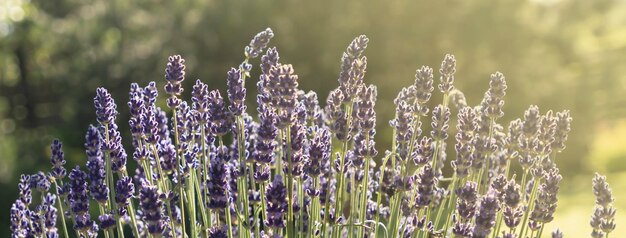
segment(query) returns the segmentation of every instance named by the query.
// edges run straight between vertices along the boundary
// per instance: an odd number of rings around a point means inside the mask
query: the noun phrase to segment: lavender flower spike
[[[139,195],[139,202],[141,209],[143,213],[143,220],[147,225],[148,232],[154,236],[159,237],[161,236],[165,229],[165,225],[163,217],[163,212],[162,208],[163,202],[160,197],[156,186],[152,186],[146,183],[143,183]]]
[[[493,190],[489,190],[485,196],[480,200],[480,207],[478,208],[478,212],[475,217],[475,225],[473,233],[473,238],[484,238],[490,236],[491,230],[495,224],[496,216],[497,212],[500,208],[496,192]]]
[[[165,88],[166,93],[170,95],[167,101],[168,107],[175,108],[179,106],[182,101],[176,97],[183,93],[182,82],[185,78],[185,60],[179,55],[173,55],[168,58],[168,62],[166,66],[165,73],[165,78],[167,81]]]
[[[51,147],[51,153],[52,155],[50,161],[53,167],[51,173],[50,173],[52,177],[58,180],[63,179],[66,175],[66,169],[62,166],[64,166],[66,162],[64,158],[64,153],[62,150],[62,144],[58,139],[54,139],[52,144]]]
[[[283,219],[284,214],[288,206],[286,201],[287,197],[287,193],[286,188],[282,181],[283,180],[280,175],[276,175],[272,183],[267,186],[266,196],[267,206],[267,219],[264,224],[272,228],[285,228],[285,222]]]
[[[98,122],[104,125],[108,125],[115,122],[114,121],[118,113],[116,109],[116,106],[114,102],[110,93],[104,88],[97,88],[96,95],[94,99],[94,103]]]
[[[274,34],[271,28],[267,28],[267,29],[263,31],[258,33],[251,41],[249,45],[245,47],[245,54],[246,58],[255,58],[259,56],[268,45],[270,41],[274,36]]]
[[[611,189],[606,181],[606,177],[596,173],[596,174],[593,180],[593,191],[596,198],[596,207],[592,216],[590,223],[594,231],[591,234],[592,237],[604,237],[614,230],[616,225],[614,221],[615,217],[616,210],[613,205],[614,200]]]
[[[227,91],[228,93],[228,97],[231,103],[229,107],[230,112],[235,116],[239,116],[245,112],[246,106],[244,101],[246,96],[246,89],[244,86],[244,82],[241,74],[241,70],[232,68],[228,72],[227,83],[228,87]]]
[[[454,55],[446,54],[443,61],[442,62],[440,70],[440,83],[438,86],[439,90],[443,93],[448,93],[454,88],[453,84],[454,80],[454,75],[456,71],[456,60]]]
[[[102,139],[97,128],[93,126],[90,126],[85,137],[85,151],[87,155],[87,160],[88,176],[90,183],[89,188],[91,197],[101,205],[105,206],[109,197],[109,189],[106,184],[106,174],[105,163],[101,149],[101,141]]]

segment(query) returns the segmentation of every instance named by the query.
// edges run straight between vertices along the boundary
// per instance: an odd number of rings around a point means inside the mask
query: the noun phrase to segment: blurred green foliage
[[[456,87],[464,91],[470,105],[478,104],[488,86],[489,74],[499,70],[506,75],[509,86],[506,99],[504,121],[519,117],[530,104],[537,104],[542,109],[571,110],[574,120],[567,149],[558,162],[564,175],[590,172],[585,163],[598,124],[609,124],[626,116],[626,28],[626,2],[607,0],[464,1],[460,0],[426,1],[361,1],[232,0],[226,1],[184,0],[5,0],[0,3],[0,189],[8,194],[0,199],[1,210],[6,212],[17,195],[17,178],[19,174],[48,169],[49,144],[54,136],[63,140],[69,166],[84,162],[83,137],[88,124],[95,122],[92,100],[96,87],[107,87],[115,98],[121,115],[117,121],[123,131],[128,131],[126,102],[129,83],[156,81],[162,86],[164,66],[168,55],[182,54],[187,62],[186,98],[193,79],[199,78],[216,88],[224,89],[227,70],[241,62],[244,47],[255,33],[271,26],[276,34],[271,44],[278,47],[282,61],[292,63],[300,77],[301,89],[316,91],[322,101],[336,84],[341,53],[354,36],[365,33],[370,38],[367,81],[378,86],[378,150],[389,148],[391,132],[387,124],[394,112],[393,100],[400,88],[412,83],[414,71],[421,65],[429,65],[437,69],[445,53],[454,53],[458,61]],[[0,226],[0,236],[7,237],[9,225]],[[8,224],[8,215],[2,215],[0,221]]]

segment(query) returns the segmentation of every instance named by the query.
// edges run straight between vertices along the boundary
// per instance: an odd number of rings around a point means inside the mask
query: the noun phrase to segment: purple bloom
[[[160,165],[162,169],[162,171],[166,174],[161,174],[161,176],[166,176],[170,173],[178,169],[178,166],[176,158],[176,150],[173,144],[172,144],[168,141],[163,141],[159,144],[158,149],[158,153],[160,161]]]
[[[437,105],[433,110],[432,122],[431,125],[433,129],[431,132],[431,136],[436,140],[444,140],[448,138],[447,130],[449,126],[449,119],[450,113],[449,108],[441,105]]]
[[[268,185],[266,189],[267,213],[266,218],[265,225],[271,228],[285,228],[285,223],[283,217],[288,205],[286,201],[287,197],[287,193],[286,188],[282,181],[282,177],[279,175],[275,175],[273,182]]]
[[[165,220],[163,216],[163,202],[160,197],[158,190],[156,186],[152,186],[148,184],[142,184],[139,195],[139,204],[143,215],[142,219],[147,225],[148,233],[158,236],[162,234],[165,229]]]
[[[339,88],[342,92],[344,96],[344,102],[350,102],[355,95],[357,88],[360,84],[359,82],[362,82],[362,78],[365,72],[366,58],[362,56],[369,40],[365,35],[360,35],[353,40],[343,54],[341,60],[341,69],[338,81],[339,81]]]
[[[244,86],[244,82],[242,78],[242,73],[239,69],[231,68],[228,73],[227,82],[228,89],[227,89],[229,101],[232,103],[229,107],[230,112],[235,116],[239,116],[245,112],[246,106],[244,101],[246,96],[246,90]]]
[[[417,131],[414,127],[414,122],[415,118],[413,114],[413,107],[411,103],[407,101],[402,92],[398,96],[394,102],[396,105],[396,114],[394,120],[390,121],[390,125],[395,128],[396,136],[397,147],[396,149],[398,153],[401,160],[406,160],[410,156],[408,151],[410,146],[409,144],[412,138],[421,134],[419,127],[421,126],[421,122],[418,122]],[[416,135],[413,133],[417,133]]]
[[[101,141],[102,139],[98,130],[96,127],[90,125],[87,133],[85,137],[85,146],[87,157],[87,162],[86,166],[88,169],[88,177],[90,182],[89,187],[90,193],[92,198],[102,205],[107,203],[109,196],[109,189],[106,184],[106,172],[105,163],[101,149]]]
[[[422,167],[418,175],[417,184],[417,195],[415,204],[419,207],[428,207],[433,201],[435,192],[435,188],[436,180],[434,172],[432,168],[428,163],[423,167]]]
[[[428,112],[428,108],[426,105],[430,99],[434,89],[433,84],[433,69],[427,66],[422,66],[420,69],[416,70],[414,85],[415,96],[416,106],[415,111],[419,113],[420,116],[426,116]]]
[[[568,110],[564,110],[563,112],[558,112],[556,115],[556,129],[554,139],[551,146],[555,151],[560,152],[564,150],[566,146],[564,145],[567,140],[568,134],[571,129],[571,123],[572,119]]]
[[[277,126],[279,129],[283,129],[293,124],[295,118],[295,114],[297,103],[297,98],[298,76],[294,72],[292,65],[289,64],[285,65],[281,65],[270,68],[270,72],[268,86],[272,99],[273,105],[277,108],[278,120]]]
[[[260,120],[260,124],[257,130],[257,139],[255,147],[255,150],[253,155],[257,163],[262,164],[268,164],[274,162],[274,149],[276,144],[275,140],[277,136],[277,129],[275,125],[275,116],[271,111],[266,111],[259,116]]]
[[[441,67],[439,71],[441,75],[440,78],[440,83],[438,86],[439,90],[444,93],[450,93],[454,88],[453,84],[454,80],[454,75],[456,71],[456,60],[454,55],[446,54],[443,61],[442,62]]]
[[[222,227],[224,226],[220,227],[212,227],[209,231],[209,238],[227,238],[228,236],[226,229],[226,227]]]
[[[214,90],[209,93],[208,101],[209,99],[209,119],[211,122],[211,131],[214,136],[222,136],[229,132],[231,127],[231,120],[230,116],[226,110],[223,99],[221,95],[218,90]]]
[[[291,140],[289,157],[290,161],[288,161],[291,165],[291,170],[289,171],[290,167],[286,167],[288,173],[289,173],[296,177],[301,176],[303,171],[302,168],[304,160],[308,157],[308,153],[305,152],[305,147],[308,142],[306,136],[306,128],[304,124],[300,121],[296,121],[290,128],[290,134]],[[299,109],[304,109],[300,104]]]
[[[54,139],[52,144],[51,147],[51,153],[52,155],[50,161],[52,165],[52,170],[50,173],[52,177],[58,180],[59,180],[63,179],[66,175],[66,170],[64,166],[66,162],[64,158],[64,153],[62,150],[62,144],[58,139]]]
[[[118,113],[116,109],[117,107],[114,102],[112,98],[110,93],[104,88],[97,88],[96,95],[94,99],[94,103],[96,111],[97,119],[102,125],[107,125],[113,123]]]
[[[246,58],[255,58],[259,56],[268,45],[270,41],[274,36],[274,35],[273,31],[269,28],[267,28],[267,29],[263,31],[258,33],[251,41],[248,46],[245,47],[245,52]]]
[[[116,225],[116,220],[113,214],[109,213],[106,213],[99,216],[98,215],[98,219],[100,222],[100,228],[103,230],[109,230],[113,229]]]
[[[91,220],[88,212],[89,210],[89,199],[87,194],[88,188],[86,180],[87,175],[77,166],[76,168],[71,171],[69,175],[70,183],[70,189],[68,197],[71,211],[75,216],[75,220],[76,222],[74,228],[77,230],[85,232],[93,229],[95,225],[95,222]]]
[[[464,107],[459,111],[457,129],[458,131],[455,137],[457,141],[455,148],[457,155],[456,160],[452,162],[452,164],[458,177],[461,178],[465,178],[469,173],[469,169],[471,166],[472,160],[471,156],[472,156],[474,132],[477,128],[477,116],[475,112],[472,108],[468,107]]]
[[[475,226],[473,232],[473,237],[480,238],[484,238],[490,236],[491,230],[495,225],[496,215],[500,207],[497,197],[497,193],[493,190],[489,190],[486,195],[483,196],[480,201],[480,205],[478,209],[478,212],[475,217]]]
[[[486,115],[493,120],[503,116],[502,108],[504,104],[504,100],[503,99],[506,94],[505,90],[507,89],[505,78],[503,74],[499,72],[495,72],[497,73],[491,75],[490,82],[490,86],[488,91],[485,95],[483,109],[482,113]]]
[[[345,111],[343,109],[343,102],[345,98],[343,93],[340,89],[336,89],[331,91],[327,99],[327,104],[325,108],[326,123],[330,129],[333,134],[340,140],[347,140],[347,120]]]
[[[227,179],[228,173],[225,164],[230,160],[229,158],[227,147],[221,146],[216,148],[215,156],[210,159],[211,164],[209,168],[208,174],[209,178],[206,184],[206,190],[209,200],[205,202],[207,202],[207,207],[214,210],[223,210],[227,207],[229,196],[229,192],[230,188]]]
[[[137,144],[145,134],[144,122],[143,122],[145,115],[144,115],[146,108],[144,97],[144,89],[140,87],[137,83],[132,83],[129,95],[128,108],[129,106],[130,117],[129,122],[131,133],[133,137],[133,145],[137,146]]]
[[[613,199],[612,191],[607,182],[606,177],[596,173],[596,174],[593,180],[593,191],[596,198],[596,206],[594,210],[590,223],[593,229],[592,237],[604,237],[605,233],[608,236],[609,233],[615,229],[615,216],[616,210],[613,205],[614,197]]]
[[[183,93],[182,82],[185,78],[185,60],[179,55],[173,55],[168,58],[168,62],[166,66],[165,73],[165,78],[167,81],[165,88],[165,92],[171,96],[167,100],[168,107],[175,108],[179,106],[182,101],[176,97]]]
[[[192,113],[194,117],[195,122],[200,125],[204,125],[209,119],[209,92],[208,85],[202,82],[198,79],[193,87],[192,96]]]
[[[359,125],[361,130],[363,130],[366,134],[370,134],[370,132],[373,132],[376,122],[376,114],[374,110],[377,94],[377,88],[373,85],[367,86],[369,87],[362,86],[359,91],[358,96],[358,100],[355,101],[353,109],[353,113],[355,114],[355,118],[358,119]]]
[[[324,164],[328,163],[331,155],[331,142],[330,133],[327,128],[319,127],[314,128],[315,134],[313,139],[310,144],[309,153],[309,158],[306,163],[304,169],[307,174],[312,177],[318,177],[322,172]]]
[[[38,173],[31,175],[30,180],[31,185],[30,186],[40,192],[44,192],[48,191],[51,185],[48,175],[40,171]]]
[[[12,233],[12,237],[25,237],[27,232],[27,228],[29,225],[27,216],[28,210],[27,205],[23,203],[22,199],[17,199],[12,205],[10,211],[10,221],[11,223],[10,228]]]
[[[123,177],[117,181],[116,188],[116,192],[115,201],[118,207],[118,215],[124,217],[127,212],[127,207],[130,203],[130,199],[132,198],[135,191],[134,185],[130,177]]]

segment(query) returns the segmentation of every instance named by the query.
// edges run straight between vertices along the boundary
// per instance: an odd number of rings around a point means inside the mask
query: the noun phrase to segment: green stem
[[[377,236],[378,232],[378,228],[380,223],[380,211],[381,207],[380,205],[382,197],[382,186],[378,186],[376,207],[377,206],[375,218],[376,223],[374,229],[374,236]],[[390,156],[394,155],[391,153],[383,159],[382,163],[380,167],[380,172],[379,185],[383,184],[384,174],[384,168],[385,168]],[[395,134],[394,132],[392,135]]]
[[[523,236],[521,237],[525,237],[525,233],[527,225],[526,224],[528,220],[529,214],[531,213],[531,209],[533,209],[535,197],[537,192],[539,183],[540,183],[540,179],[536,178],[534,178],[532,191],[531,192],[530,200],[528,202],[527,212],[524,213],[524,216],[521,223],[520,224],[522,225],[522,229],[519,234]]]
[[[107,213],[104,210],[104,208],[100,203],[99,206],[99,210],[101,215],[103,215]],[[109,236],[109,234],[108,230],[103,230],[104,236],[106,238],[110,237]]]
[[[287,200],[288,202],[287,225],[287,231],[288,237],[295,237],[294,221],[293,214],[294,216],[293,209],[293,179],[292,175],[293,165],[291,159],[291,139],[290,128],[288,127],[284,130],[286,130],[286,142],[285,147],[287,164],[288,168],[287,173],[285,177],[287,184],[287,190],[288,196]]]
[[[64,236],[65,238],[69,238],[69,234],[67,228],[66,222],[65,219],[65,215],[63,207],[63,203],[61,199],[61,197],[57,192],[57,198],[59,206],[59,210],[62,223],[63,230],[64,232]],[[58,191],[59,184],[57,184],[56,180],[52,180],[55,185],[56,190],[54,191]],[[61,181],[60,182],[61,184]]]

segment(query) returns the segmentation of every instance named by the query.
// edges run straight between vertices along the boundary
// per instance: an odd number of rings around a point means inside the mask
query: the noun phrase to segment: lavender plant
[[[51,172],[22,176],[18,186],[20,193],[10,211],[12,237],[98,237],[206,237],[215,238],[290,237],[416,237],[543,237],[545,225],[554,219],[561,176],[557,167],[556,157],[565,147],[571,121],[568,111],[541,114],[537,106],[530,106],[522,118],[511,121],[506,131],[501,121],[507,85],[504,75],[498,72],[491,75],[485,96],[477,106],[469,106],[461,91],[454,86],[457,62],[453,55],[446,55],[440,67],[438,89],[442,96],[441,104],[428,108],[435,90],[433,69],[424,65],[416,71],[414,83],[402,89],[395,100],[395,117],[390,123],[393,130],[392,145],[381,157],[375,148],[377,87],[365,83],[367,60],[365,53],[369,39],[363,35],[354,39],[343,54],[337,88],[330,92],[325,106],[321,107],[316,93],[299,90],[299,78],[293,66],[281,62],[276,48],[267,48],[274,34],[269,28],[255,36],[244,50],[244,62],[228,71],[226,97],[198,79],[192,87],[190,102],[182,98],[186,62],[180,54],[169,57],[165,71],[166,110],[157,107],[158,93],[155,81],[144,87],[132,83],[129,98],[132,157],[137,165],[136,171],[126,171],[127,156],[117,124],[117,105],[105,88],[97,88],[94,100],[97,124],[89,127],[85,138],[86,166],[66,171],[64,155],[59,140],[52,141]],[[594,179],[594,192],[598,199],[591,223],[594,237],[606,237],[615,228],[613,199],[605,178],[598,175]],[[248,113],[246,81],[252,80],[252,60],[260,57],[261,72],[257,82],[256,113]],[[430,133],[424,133],[423,120],[432,117]],[[511,168],[515,162],[523,168],[519,177]],[[455,155],[446,155],[448,143],[454,145]],[[552,232],[552,237],[564,237],[559,230]],[[452,168],[450,175],[443,169],[448,163]]]

